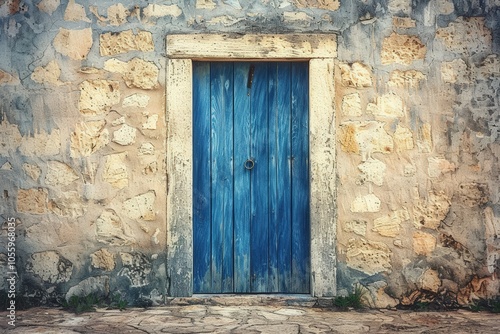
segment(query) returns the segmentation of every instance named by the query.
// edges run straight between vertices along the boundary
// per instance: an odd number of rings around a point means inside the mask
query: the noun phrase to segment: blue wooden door
[[[193,145],[194,149],[193,188],[193,229],[194,293],[310,293],[309,171],[308,106],[308,64],[304,62],[193,62]]]

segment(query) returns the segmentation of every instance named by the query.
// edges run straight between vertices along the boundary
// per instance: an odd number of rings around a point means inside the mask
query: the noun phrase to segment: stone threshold
[[[332,298],[320,298],[305,294],[221,294],[196,294],[191,297],[166,297],[166,305],[178,306],[193,305],[231,306],[285,306],[308,307],[327,307],[332,305]]]

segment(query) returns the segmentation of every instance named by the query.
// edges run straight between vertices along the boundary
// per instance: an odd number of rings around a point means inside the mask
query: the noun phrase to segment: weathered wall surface
[[[4,221],[16,217],[18,290],[33,303],[54,303],[58,299],[75,294],[119,292],[134,302],[162,303],[168,295],[170,283],[165,264],[167,240],[165,204],[166,200],[165,35],[176,33],[269,33],[306,32],[338,34],[338,59],[335,70],[338,186],[337,219],[338,289],[342,294],[358,281],[370,290],[373,305],[381,307],[436,299],[445,303],[467,304],[474,298],[488,298],[499,294],[500,248],[500,92],[500,1],[437,0],[433,1],[390,0],[385,1],[265,0],[120,1],[46,0],[36,1],[0,0],[0,215]],[[7,228],[0,236],[1,272],[7,271]]]

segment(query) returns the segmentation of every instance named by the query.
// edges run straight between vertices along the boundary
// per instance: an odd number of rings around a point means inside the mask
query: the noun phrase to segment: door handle
[[[254,168],[255,164],[254,160],[252,159],[254,158],[250,158],[246,160],[244,164],[245,169],[250,170],[252,170]]]

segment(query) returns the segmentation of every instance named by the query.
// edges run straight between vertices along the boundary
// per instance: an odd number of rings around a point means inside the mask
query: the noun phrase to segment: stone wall
[[[335,72],[337,147],[337,272],[339,293],[347,293],[357,281],[369,289],[372,306],[410,305],[420,301],[467,304],[478,298],[490,298],[499,294],[500,250],[500,128],[500,1],[437,0],[433,1],[390,0],[383,1],[301,0],[176,0],[164,1],[0,0],[0,215],[5,222],[0,239],[1,272],[6,273],[7,220],[16,218],[18,291],[33,304],[52,304],[74,294],[119,292],[134,303],[164,303],[169,293],[169,275],[165,265],[167,240],[165,203],[168,181],[166,176],[165,63],[165,36],[178,33],[328,33],[337,35],[338,54]],[[1,282],[0,289],[7,289],[6,282]]]

